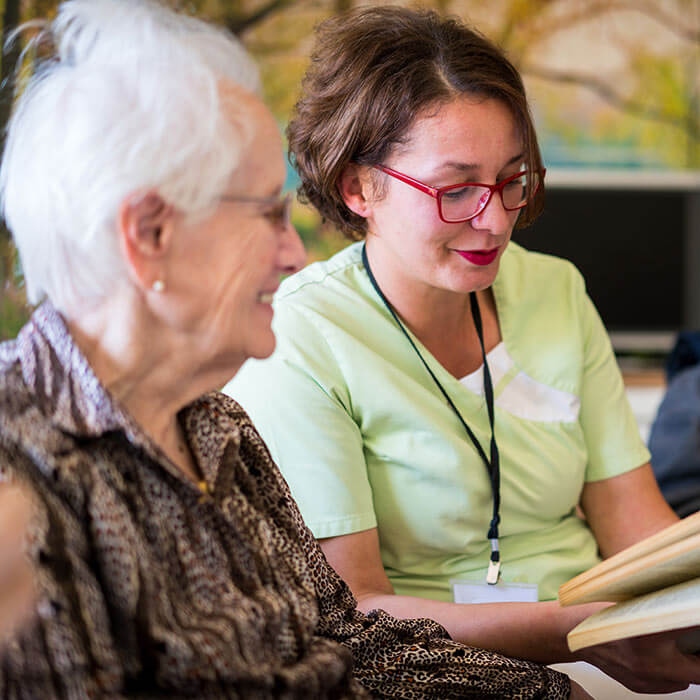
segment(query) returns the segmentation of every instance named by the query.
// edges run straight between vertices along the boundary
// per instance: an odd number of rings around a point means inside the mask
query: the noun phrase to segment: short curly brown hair
[[[350,163],[372,166],[382,164],[396,144],[403,143],[417,115],[428,107],[449,101],[463,94],[500,99],[509,107],[519,127],[528,169],[541,172],[542,160],[522,80],[517,70],[494,43],[456,19],[440,17],[436,12],[392,6],[360,8],[327,20],[319,25],[309,67],[303,81],[303,90],[287,130],[290,157],[300,176],[299,196],[302,201],[311,203],[323,216],[354,241],[364,238],[367,231],[366,221],[346,207],[338,188],[339,177]],[[543,209],[543,192],[542,187],[521,213],[517,227],[530,224]]]

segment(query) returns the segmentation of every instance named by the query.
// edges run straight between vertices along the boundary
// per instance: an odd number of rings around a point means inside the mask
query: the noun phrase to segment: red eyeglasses
[[[489,203],[494,192],[499,192],[505,210],[514,211],[523,208],[531,200],[542,185],[546,169],[540,172],[524,170],[494,185],[470,182],[457,184],[436,188],[390,168],[381,165],[373,167],[427,194],[436,199],[440,219],[446,223],[460,223],[468,221],[479,215]]]

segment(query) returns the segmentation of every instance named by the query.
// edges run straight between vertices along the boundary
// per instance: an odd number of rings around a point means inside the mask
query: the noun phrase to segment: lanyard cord
[[[366,251],[366,245],[362,247],[362,261],[373,287],[405,336],[450,407],[459,420],[486,467],[490,480],[493,497],[493,511],[488,533],[492,549],[487,577],[487,583],[492,584],[497,583],[500,570],[500,558],[498,526],[500,522],[500,469],[499,454],[495,436],[495,422],[493,388],[491,376],[485,352],[481,314],[475,292],[470,292],[470,308],[480,345],[484,371],[484,391],[491,433],[490,448],[490,460],[486,455],[481,445],[446,391],[425,360],[401,321],[381,290],[371,270]]]

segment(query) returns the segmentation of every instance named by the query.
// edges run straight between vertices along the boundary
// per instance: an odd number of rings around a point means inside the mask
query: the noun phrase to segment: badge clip
[[[487,573],[486,580],[488,584],[493,585],[497,584],[500,576],[500,561],[490,561],[489,564]]]
[[[500,555],[498,539],[493,537],[491,540],[491,547],[492,551],[487,573],[486,581],[489,585],[493,585],[497,584],[500,576]]]

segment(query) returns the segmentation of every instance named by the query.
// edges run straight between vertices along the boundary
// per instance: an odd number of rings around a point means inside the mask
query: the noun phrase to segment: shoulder
[[[276,317],[284,317],[289,314],[296,319],[300,316],[317,321],[324,318],[332,320],[334,324],[343,324],[343,319],[355,317],[358,307],[371,302],[372,297],[368,278],[362,263],[362,241],[350,245],[327,260],[313,263],[284,281],[275,297],[274,307]]]
[[[200,411],[200,416],[206,416],[207,422],[211,423],[210,431],[216,423],[220,432],[226,435],[228,440],[237,445],[240,458],[245,465],[254,465],[257,472],[261,466],[268,470],[277,470],[263,440],[245,409],[232,397],[219,391],[206,394],[198,403],[202,404],[206,411]]]
[[[25,383],[19,362],[0,367],[0,481],[20,482],[32,493],[40,512],[56,514],[62,522],[71,521],[76,525],[83,512],[87,494],[84,470],[80,468],[79,449],[73,438],[57,428],[46,414],[31,388]]]
[[[493,290],[497,305],[502,335],[511,354],[520,368],[540,382],[573,393],[578,392],[586,345],[587,323],[592,306],[587,296],[582,275],[571,262],[554,256],[529,251],[519,245],[511,243],[503,259]]]
[[[500,315],[508,317],[508,322],[515,325],[532,323],[533,319],[539,324],[554,327],[558,324],[578,324],[588,302],[584,280],[580,272],[570,261],[547,254],[529,251],[517,244],[511,243],[503,257],[498,275],[493,287]]]
[[[235,400],[226,394],[219,391],[212,391],[199,399],[196,403],[203,405],[208,419],[215,420],[220,417],[226,418],[237,428],[247,427],[252,424],[248,415],[241,405]]]
[[[0,342],[0,405],[8,392],[11,393],[16,389],[21,389],[24,385],[21,372],[21,367],[19,359],[19,352],[17,339]]]
[[[8,368],[19,363],[19,357],[18,340],[16,339],[0,342],[0,374],[4,373]]]
[[[304,365],[327,366],[331,358],[360,339],[366,341],[369,324],[382,323],[387,313],[372,287],[362,262],[362,242],[350,245],[326,261],[313,263],[284,281],[275,297],[273,327],[277,340],[277,349],[272,359],[279,360],[283,358]]]
[[[195,430],[198,434],[209,436],[214,440],[221,440],[234,443],[243,454],[252,447],[256,449],[263,448],[264,444],[247,412],[237,401],[227,394],[220,391],[213,391],[203,396],[194,403],[196,410],[188,412],[187,422],[189,429]]]
[[[347,283],[351,281],[355,272],[362,269],[362,241],[350,245],[340,251],[327,260],[312,263],[297,273],[284,280],[276,296],[278,300],[293,299],[300,296],[312,295],[315,290],[331,285]]]
[[[236,486],[246,492],[276,520],[293,518],[297,521],[291,526],[295,529],[304,528],[303,522],[296,509],[287,484],[278,467],[274,461],[266,444],[247,413],[238,402],[222,392],[213,392],[203,397],[212,413],[212,419],[221,421],[222,417],[231,422],[228,441],[230,452],[236,464]]]
[[[53,375],[36,358],[38,343],[34,337],[32,328],[28,323],[16,340],[3,343],[0,347],[0,480],[21,480],[44,499],[50,494],[69,500],[74,505],[82,503],[83,475],[76,458],[79,448],[75,439],[54,423],[54,398],[50,396],[60,381],[60,364],[52,363]]]
[[[585,285],[581,274],[573,263],[565,259],[548,254],[528,250],[517,243],[511,242],[503,257],[498,277],[499,282],[514,292],[524,293],[528,297],[540,297],[545,290],[551,290],[554,285],[559,290],[567,288],[574,288],[583,289]]]
[[[25,380],[19,354],[19,345],[17,340],[0,343],[0,440],[12,433],[19,435],[31,430],[35,423],[39,409],[32,389]]]

